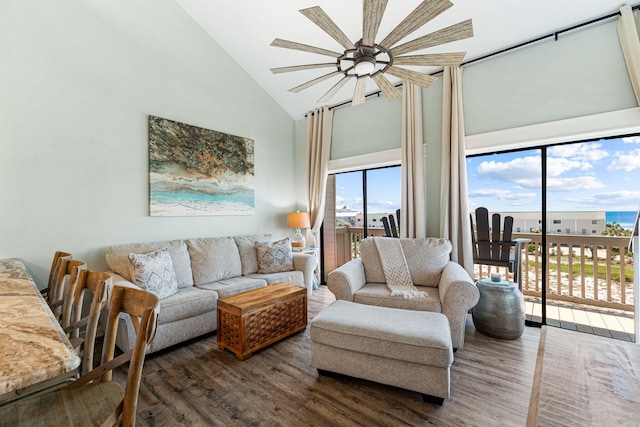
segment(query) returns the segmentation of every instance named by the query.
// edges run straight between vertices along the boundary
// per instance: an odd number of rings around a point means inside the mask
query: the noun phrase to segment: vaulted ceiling
[[[353,43],[362,38],[362,0],[270,0],[232,1],[176,0],[195,21],[232,57],[296,120],[302,118],[306,112],[321,105],[331,105],[350,100],[353,96],[356,79],[352,79],[327,102],[317,102],[340,78],[334,77],[297,93],[287,91],[292,88],[329,72],[325,69],[306,70],[274,75],[271,68],[332,61],[328,56],[270,46],[275,37],[339,52],[345,49],[298,10],[319,5]],[[425,49],[411,54],[454,52],[466,52],[465,61],[471,60],[617,11],[623,3],[619,0],[547,0],[525,1],[501,0],[452,0],[453,6],[404,38],[401,43],[468,19],[473,21],[473,37]],[[420,4],[422,0],[389,0],[375,41],[384,37]],[[437,71],[439,67],[409,67],[417,71],[429,73]],[[367,79],[366,93],[375,91],[379,88],[371,79]],[[398,78],[387,76],[394,83],[400,82]]]

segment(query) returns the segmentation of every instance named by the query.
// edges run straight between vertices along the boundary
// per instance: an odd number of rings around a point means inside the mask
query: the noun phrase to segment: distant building
[[[356,226],[356,222],[357,216],[360,213],[345,206],[341,208],[336,208],[336,222],[338,226]]]
[[[547,213],[547,233],[552,234],[581,235],[600,235],[606,228],[606,211],[552,211]],[[542,212],[500,212],[503,222],[505,216],[512,216],[514,220],[513,233],[524,233],[539,232],[542,228]],[[493,213],[490,211],[490,218]]]

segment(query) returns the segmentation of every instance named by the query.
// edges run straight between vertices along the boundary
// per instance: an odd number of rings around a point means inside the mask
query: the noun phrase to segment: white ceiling
[[[305,70],[281,74],[272,74],[269,68],[334,61],[331,57],[270,46],[273,39],[280,38],[340,52],[345,49],[297,10],[319,5],[354,43],[362,37],[362,0],[356,0],[223,0],[175,0],[232,57],[296,120],[302,118],[306,112],[320,106],[316,101],[341,78],[337,76],[297,93],[290,93],[288,89],[330,72],[330,69]],[[453,0],[454,6],[406,37],[407,41],[470,18],[473,20],[474,37],[412,53],[467,52],[466,61],[593,19],[618,11],[623,1],[615,0]],[[422,0],[389,0],[385,12],[376,41],[381,40],[419,4]],[[356,79],[351,79],[326,105],[332,105],[352,99]],[[374,82],[367,78],[367,93],[378,90]],[[422,67],[421,71],[432,72],[438,69]],[[398,79],[388,76],[394,84]]]

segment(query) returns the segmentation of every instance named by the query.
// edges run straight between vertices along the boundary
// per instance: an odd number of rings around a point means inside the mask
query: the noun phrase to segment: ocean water
[[[606,212],[606,222],[609,223],[615,222],[619,224],[623,228],[632,230],[637,216],[637,212],[633,211],[613,211],[611,212]]]

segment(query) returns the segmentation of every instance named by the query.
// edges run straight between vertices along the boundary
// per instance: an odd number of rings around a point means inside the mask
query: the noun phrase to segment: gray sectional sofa
[[[273,236],[266,234],[230,237],[200,238],[147,243],[127,244],[111,246],[106,251],[106,260],[111,270],[114,285],[135,286],[131,277],[128,257],[130,253],[144,254],[165,248],[169,250],[178,286],[178,292],[161,300],[156,335],[147,352],[152,353],[184,341],[216,330],[216,308],[218,298],[231,295],[281,282],[285,282],[306,287],[309,297],[312,291],[316,259],[314,255],[298,253],[293,253],[293,270],[266,274],[258,274],[258,262],[255,242],[271,242]],[[126,351],[131,348],[135,340],[133,325],[128,317],[124,317],[119,326],[116,343],[121,350]]]

